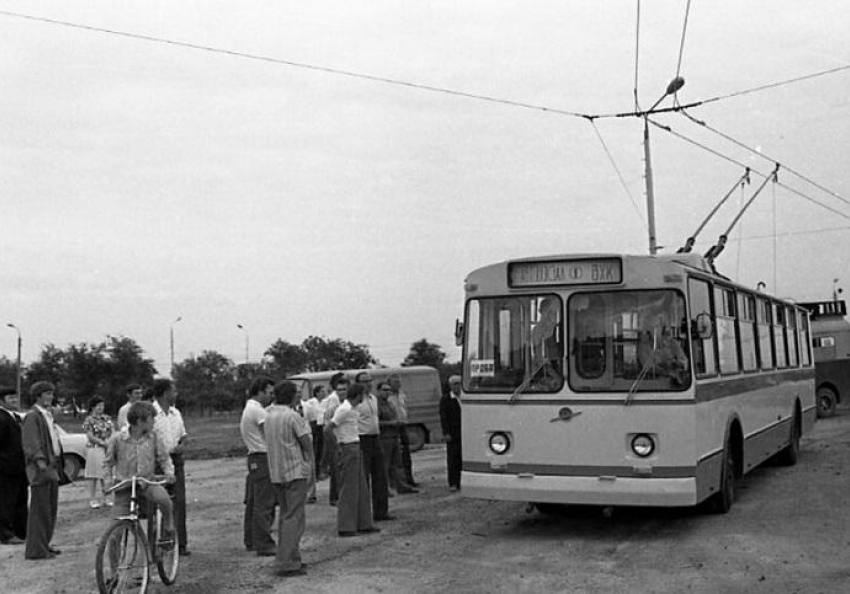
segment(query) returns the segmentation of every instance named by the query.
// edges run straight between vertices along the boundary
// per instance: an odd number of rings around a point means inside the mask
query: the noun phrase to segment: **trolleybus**
[[[607,506],[694,506],[702,503],[720,513],[733,505],[736,481],[770,457],[789,465],[797,462],[801,436],[812,428],[816,415],[815,392],[808,311],[800,306],[746,288],[715,272],[712,262],[699,255],[644,256],[593,254],[515,260],[487,266],[469,274],[465,282],[465,318],[458,328],[458,341],[463,345],[462,492],[467,497],[549,504],[585,504]]]
[[[837,404],[845,401],[850,391],[850,323],[846,318],[846,301],[834,299],[830,301],[800,303],[810,311],[814,358],[816,374],[816,388],[818,411],[818,417],[829,417],[835,414]]]

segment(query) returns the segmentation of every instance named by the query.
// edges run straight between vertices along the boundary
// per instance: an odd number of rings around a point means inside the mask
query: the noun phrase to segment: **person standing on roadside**
[[[380,440],[389,487],[395,489],[397,493],[402,494],[420,492],[406,482],[402,466],[400,451],[399,430],[402,425],[395,408],[390,400],[392,389],[388,382],[382,380],[377,386],[379,423],[380,427]]]
[[[292,381],[284,381],[275,386],[275,404],[269,408],[265,426],[271,482],[276,486],[280,508],[278,531],[278,542],[275,562],[276,574],[280,576],[302,575],[306,573],[300,551],[300,542],[306,527],[306,502],[310,479],[314,464],[312,433],[306,420],[294,410],[299,389]]]
[[[324,439],[322,461],[323,472],[329,476],[329,504],[334,507],[337,503],[339,496],[339,479],[338,456],[336,436],[330,424],[330,420],[336,410],[346,398],[349,383],[344,374],[340,372],[333,375],[330,380],[332,391],[325,400],[324,415]]]
[[[274,381],[268,376],[258,376],[252,383],[249,390],[249,396],[242,414],[240,424],[240,432],[248,452],[247,460],[248,474],[246,479],[245,500],[245,511],[243,529],[243,541],[247,550],[256,552],[257,556],[274,556],[276,551],[276,544],[271,536],[271,532],[277,501],[277,494],[270,478],[267,447],[264,429],[268,407],[274,399]]]
[[[20,397],[14,388],[1,387],[0,392],[0,543],[15,545],[25,543],[28,513],[27,506],[27,483],[24,454],[22,446],[22,419],[18,411]]]
[[[26,473],[30,486],[30,504],[28,516],[25,552],[25,559],[49,559],[60,553],[59,549],[52,546],[51,541],[54,533],[58,509],[58,489],[59,477],[58,470],[61,459],[62,452],[58,431],[55,426],[52,411],[55,389],[54,383],[39,380],[30,387],[30,395],[33,406],[25,416],[22,432],[22,444],[26,465]]]
[[[461,375],[452,375],[449,379],[449,392],[440,399],[439,407],[442,430],[446,444],[447,468],[449,491],[454,492],[458,491],[461,487],[460,483],[462,464],[461,408]]]
[[[401,377],[397,374],[391,374],[387,380],[392,390],[389,397],[391,402],[395,408],[400,422],[399,431],[400,449],[401,459],[405,480],[411,487],[415,488],[420,485],[414,480],[413,474],[408,423],[407,397],[401,388]]]
[[[132,404],[141,400],[143,395],[143,389],[139,384],[131,383],[125,389],[128,401],[120,407],[118,411],[115,428],[119,431],[128,425],[127,415]]]
[[[378,399],[372,392],[372,378],[368,371],[358,372],[355,378],[356,383],[363,386],[365,391],[362,402],[357,406],[360,445],[363,463],[371,490],[373,519],[377,521],[387,521],[396,519],[388,511],[388,503],[389,493],[385,465],[380,440],[380,429],[378,413]]]
[[[104,493],[103,473],[102,472],[107,443],[113,432],[112,418],[104,413],[105,403],[101,396],[93,396],[88,403],[89,414],[83,422],[82,429],[87,435],[85,477],[89,485],[89,504],[92,509],[98,509],[104,504],[110,506],[111,502]],[[98,485],[100,489],[100,500],[96,497]]]
[[[154,381],[152,389],[154,400],[153,405],[157,413],[154,422],[154,431],[164,444],[174,467],[175,480],[173,484],[174,510],[180,556],[190,556],[187,540],[186,514],[185,471],[184,448],[187,435],[181,413],[175,406],[177,391],[170,379],[162,378]]]
[[[356,384],[346,391],[346,400],[337,407],[327,425],[334,432],[338,451],[340,474],[340,490],[337,511],[337,528],[339,537],[352,537],[359,533],[371,533],[380,531],[373,524],[370,491],[361,457],[359,426],[359,414],[356,408],[362,401],[366,391],[363,385]]]

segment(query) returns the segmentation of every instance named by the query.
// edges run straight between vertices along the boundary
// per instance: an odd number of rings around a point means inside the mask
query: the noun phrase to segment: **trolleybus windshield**
[[[632,291],[577,293],[570,296],[568,303],[568,319],[570,352],[569,363],[569,383],[572,391],[676,391],[685,389],[690,385],[691,375],[687,336],[687,320],[684,297],[679,293],[671,290],[640,290]]]

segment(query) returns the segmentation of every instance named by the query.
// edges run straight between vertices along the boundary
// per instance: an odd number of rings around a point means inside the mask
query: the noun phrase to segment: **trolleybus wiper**
[[[537,362],[531,372],[525,377],[521,383],[511,395],[509,399],[509,403],[512,403],[516,401],[521,393],[528,387],[533,379],[540,370],[549,362],[544,358]]]

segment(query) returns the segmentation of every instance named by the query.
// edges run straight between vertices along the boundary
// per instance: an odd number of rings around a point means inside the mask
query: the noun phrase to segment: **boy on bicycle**
[[[153,427],[156,411],[150,402],[140,401],[132,404],[127,415],[128,426],[113,435],[108,442],[104,466],[105,489],[109,489],[114,484],[134,476],[154,480],[156,463],[159,463],[165,475],[166,482],[173,483],[175,478],[173,465],[165,447],[155,436]],[[137,487],[145,496],[147,500],[156,504],[161,510],[166,528],[161,536],[162,540],[174,541],[174,527],[172,502],[165,488],[159,485],[146,485],[140,482]],[[128,487],[115,492],[115,515],[126,515],[129,511],[131,489]]]

